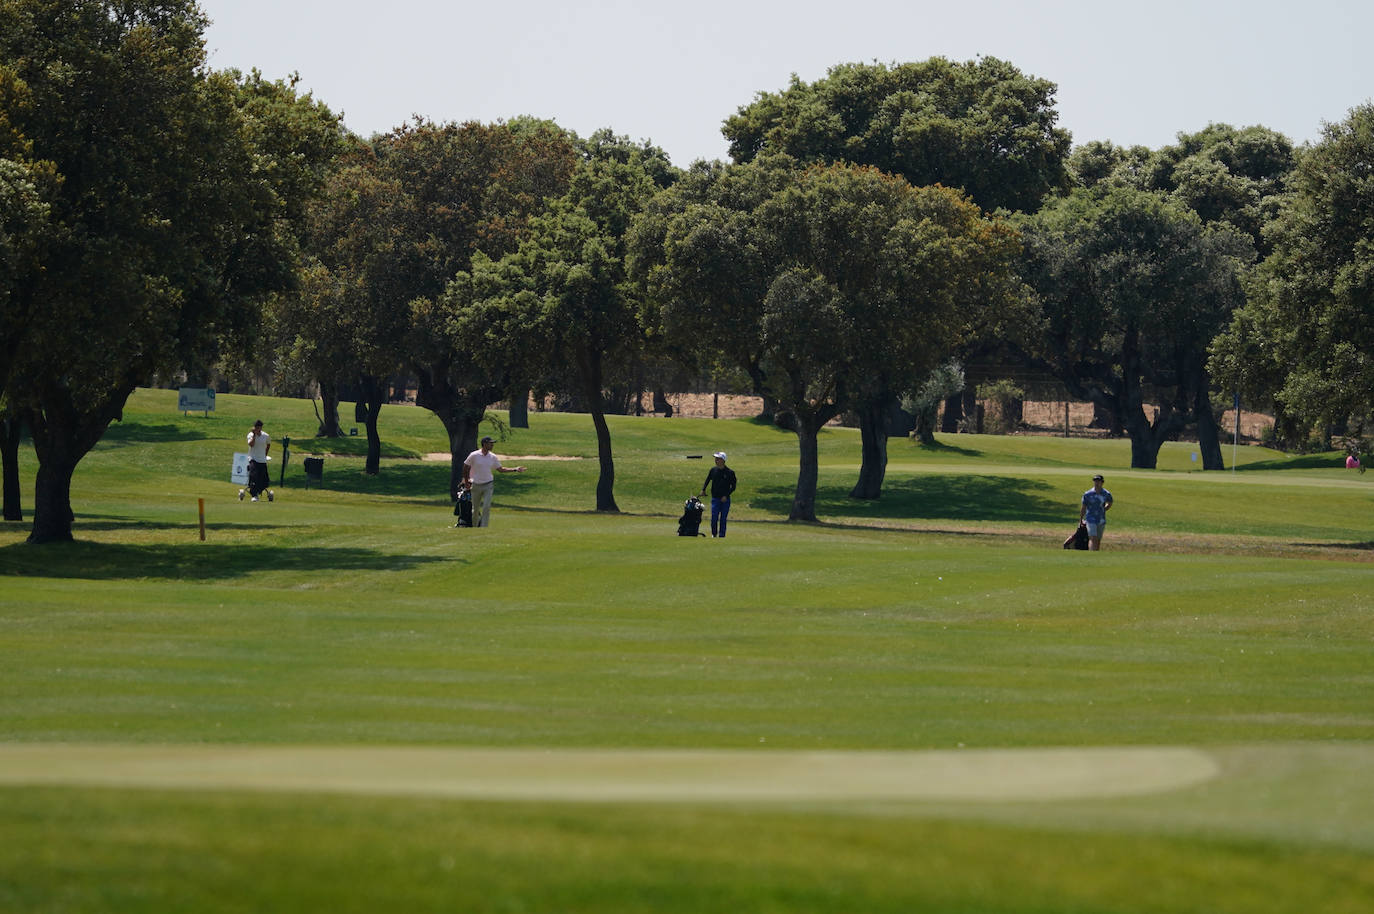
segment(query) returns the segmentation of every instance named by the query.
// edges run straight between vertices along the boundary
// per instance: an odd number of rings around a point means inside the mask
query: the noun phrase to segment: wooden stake
[[[204,542],[206,540],[204,498],[198,498],[199,516],[199,533],[200,541]]]

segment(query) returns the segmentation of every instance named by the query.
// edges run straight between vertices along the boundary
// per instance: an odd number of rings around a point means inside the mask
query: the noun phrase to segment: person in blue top
[[[1112,494],[1103,487],[1104,477],[1099,474],[1092,477],[1093,487],[1084,493],[1081,500],[1080,524],[1086,524],[1089,540],[1089,551],[1099,551],[1106,521],[1106,514],[1113,504]]]
[[[737,478],[733,470],[726,465],[727,454],[721,450],[714,454],[715,466],[710,470],[702,487],[701,494],[705,496],[707,487],[711,487],[711,537],[725,537],[728,517],[731,503],[731,496],[737,485]]]

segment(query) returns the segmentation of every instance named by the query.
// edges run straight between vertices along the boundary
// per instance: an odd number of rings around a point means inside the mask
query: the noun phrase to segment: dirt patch
[[[1072,401],[1026,401],[1023,406],[1023,422],[1019,432],[1031,434],[1063,435],[1067,422],[1068,434],[1073,437],[1102,437],[1107,435],[1107,430],[1093,428],[1094,410],[1091,403]],[[674,417],[735,419],[756,417],[763,411],[763,401],[760,397],[734,394],[669,393],[664,396],[673,409]],[[1241,440],[1256,441],[1274,424],[1269,415],[1241,411]],[[1223,439],[1228,440],[1235,427],[1234,410],[1226,410],[1218,423]],[[652,404],[652,393],[646,392],[641,400],[645,404]],[[663,413],[646,413],[659,417]]]
[[[1090,403],[1054,401],[1026,401],[1023,405],[1022,419],[1024,432],[1063,435],[1067,426],[1071,437],[1092,437],[1107,435],[1106,430],[1092,427],[1094,409]],[[1258,441],[1266,431],[1273,427],[1273,417],[1260,413],[1252,413],[1242,410],[1240,427],[1241,441]],[[1235,411],[1229,409],[1223,412],[1218,424],[1219,433],[1223,441],[1229,441],[1235,429]],[[1154,408],[1147,405],[1147,412]]]
[[[665,395],[668,402],[673,408],[675,416],[687,418],[719,418],[728,419],[754,417],[762,413],[763,403],[761,398],[752,396],[678,393]],[[646,397],[645,403],[653,402],[651,397]]]

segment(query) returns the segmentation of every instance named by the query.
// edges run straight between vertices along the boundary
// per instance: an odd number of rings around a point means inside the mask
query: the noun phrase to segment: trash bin
[[[303,463],[306,482],[305,487],[308,491],[312,479],[318,486],[322,484],[322,474],[324,459],[323,457],[306,457]]]

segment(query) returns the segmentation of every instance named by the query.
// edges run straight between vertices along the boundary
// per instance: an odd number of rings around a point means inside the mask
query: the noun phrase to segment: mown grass
[[[952,436],[931,450],[894,440],[883,500],[849,500],[859,456],[852,430],[825,431],[819,525],[785,523],[797,463],[792,435],[748,421],[614,419],[619,517],[590,512],[597,469],[587,417],[535,414],[498,452],[582,460],[527,460],[528,475],[501,477],[491,529],[453,530],[446,463],[410,457],[445,450],[438,420],[414,407],[383,410],[384,471],[367,478],[357,446],[316,441],[309,402],[222,396],[212,417],[176,415],[174,393],[143,390],[74,480],[77,543],[28,547],[23,524],[0,529],[0,741],[817,749],[942,749],[1034,746],[1193,745],[1224,761],[1222,777],[1162,796],[1011,804],[948,803],[889,806],[570,805],[281,794],[0,788],[0,910],[33,911],[517,911],[1364,911],[1374,908],[1374,803],[1366,786],[1374,750],[1373,478],[1244,448],[1239,472],[1194,473],[1187,444],[1166,446],[1159,471],[1130,471],[1124,442]],[[706,453],[725,448],[742,481],[726,541],[673,536],[682,498],[701,487]],[[231,455],[256,417],[293,448],[275,504],[241,504],[228,478]],[[1116,495],[1104,552],[1093,556],[1059,549],[1095,468]],[[301,456],[327,452],[323,488],[302,488]],[[199,541],[196,499],[206,499],[207,540]]]
[[[4,838],[25,839],[42,832],[71,840],[56,856],[27,840],[6,844],[27,878],[1,897],[13,910],[234,911],[787,911],[1217,912],[1313,911],[1362,914],[1370,889],[1367,854],[1338,848],[1297,848],[1261,841],[1183,835],[1169,840],[1129,833],[1095,832],[914,817],[680,806],[551,807],[528,804],[429,802],[410,799],[343,798],[326,801],[264,795],[78,793],[42,790],[9,797]]]

